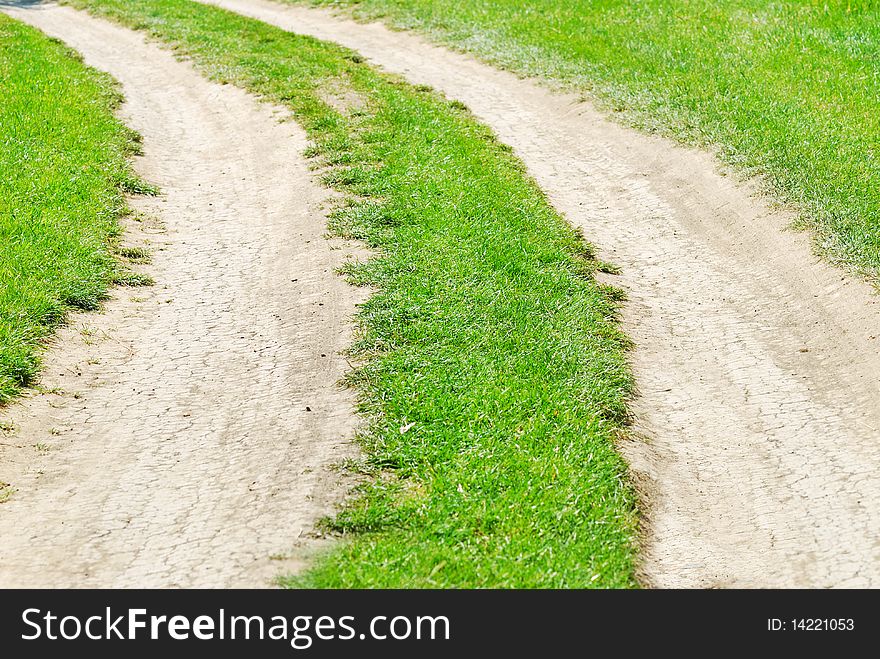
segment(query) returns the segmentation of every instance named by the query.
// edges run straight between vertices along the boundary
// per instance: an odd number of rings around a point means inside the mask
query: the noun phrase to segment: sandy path
[[[138,172],[163,188],[162,198],[136,200],[135,207],[155,217],[130,232],[128,241],[151,240],[155,262],[147,268],[158,283],[152,288],[118,289],[105,314],[80,315],[58,338],[59,349],[49,352],[43,386],[66,390],[66,395],[36,395],[1,413],[19,427],[0,447],[0,477],[18,490],[0,509],[0,586],[260,586],[281,571],[293,568],[316,518],[331,511],[348,486],[327,466],[355,453],[351,438],[355,424],[351,394],[334,386],[348,366],[339,352],[350,339],[350,317],[363,292],[348,286],[333,272],[353,247],[323,239],[325,222],[319,208],[327,193],[313,183],[300,155],[307,141],[297,125],[277,122],[277,110],[235,88],[211,83],[139,35],[63,7],[8,12],[77,48],[89,64],[109,72],[122,83],[127,101],[122,113],[127,123],[143,135],[146,156],[135,160]],[[292,552],[290,560],[269,560]]]
[[[429,44],[416,36],[337,18],[326,12],[280,5],[262,0],[209,0],[214,3],[297,32],[341,43],[415,82],[428,84],[465,103],[517,152],[557,208],[625,272],[614,281],[629,291],[624,327],[638,346],[631,357],[641,395],[633,404],[639,438],[623,447],[645,489],[649,519],[643,569],[649,582],[662,586],[880,586],[880,305],[872,290],[813,257],[806,237],[783,230],[791,217],[768,208],[749,188],[721,175],[710,156],[614,125],[584,103]]]

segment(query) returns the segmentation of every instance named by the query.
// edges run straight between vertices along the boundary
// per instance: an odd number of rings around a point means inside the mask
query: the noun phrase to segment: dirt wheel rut
[[[147,269],[158,283],[152,288],[116,290],[105,314],[80,316],[62,332],[47,359],[43,387],[67,392],[35,394],[3,413],[19,427],[0,452],[5,478],[18,489],[0,509],[0,585],[5,587],[134,586],[266,586],[277,573],[299,567],[298,555],[319,517],[330,512],[349,487],[330,466],[357,453],[351,440],[356,424],[351,393],[336,386],[348,365],[339,352],[349,344],[352,312],[364,293],[347,285],[333,272],[357,247],[339,242],[332,248],[324,238],[325,220],[319,209],[328,194],[313,181],[302,158],[306,137],[294,123],[279,123],[279,109],[260,103],[240,90],[210,82],[142,36],[67,8],[47,6],[8,12],[62,40],[83,54],[87,63],[119,79],[127,100],[121,112],[128,125],[143,134],[145,155],[135,161],[138,173],[164,190],[160,198],[136,199],[133,205],[147,217],[128,236],[151,241],[154,263]]]

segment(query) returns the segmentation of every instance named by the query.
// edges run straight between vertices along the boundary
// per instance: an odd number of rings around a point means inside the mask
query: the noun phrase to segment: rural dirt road
[[[379,24],[359,24],[321,11],[256,0],[208,0],[217,5],[281,26],[356,49],[372,62],[420,84],[428,84],[465,104],[520,156],[555,206],[599,248],[601,257],[623,267],[623,275],[612,279],[629,293],[623,325],[635,344],[632,360],[640,395],[633,403],[634,437],[622,447],[644,491],[647,516],[643,571],[648,584],[673,587],[880,586],[880,299],[868,285],[852,279],[812,255],[807,237],[785,230],[792,216],[769,208],[750,188],[722,175],[711,156],[618,126],[578,100],[426,43],[420,36],[390,31]]]
[[[8,12],[71,45],[91,64],[120,80],[127,101],[120,114],[144,139],[145,155],[134,162],[140,175],[163,189],[162,196],[132,202],[148,219],[132,223],[128,242],[151,241],[155,287],[116,290],[105,314],[80,315],[61,333],[47,359],[42,386],[66,392],[35,394],[1,413],[18,428],[0,441],[1,474],[17,491],[0,509],[0,587],[42,587],[216,587],[269,585],[275,574],[297,568],[316,519],[329,512],[351,485],[329,466],[357,453],[351,439],[355,427],[352,394],[335,386],[348,367],[339,352],[349,344],[351,314],[365,293],[344,283],[333,271],[357,246],[324,240],[325,221],[320,209],[328,193],[313,182],[301,156],[307,140],[295,124],[278,122],[278,111],[235,88],[211,83],[140,35],[66,8],[46,6]]]

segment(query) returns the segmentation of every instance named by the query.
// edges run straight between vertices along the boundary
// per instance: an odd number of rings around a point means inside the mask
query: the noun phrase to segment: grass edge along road
[[[730,2],[651,0],[635,3],[617,1],[487,0],[466,3],[450,0],[279,0],[292,4],[343,8],[359,20],[380,20],[397,29],[415,29],[437,42],[478,56],[491,64],[588,94],[602,109],[627,124],[708,149],[743,175],[758,176],[768,191],[800,210],[797,227],[811,229],[816,248],[824,257],[880,284],[880,163],[877,138],[880,130],[880,2],[837,0],[825,2],[768,2],[764,0],[737,0]]]
[[[24,387],[33,384],[38,373],[43,340],[64,320],[67,309],[96,310],[113,280],[122,283],[148,283],[146,278],[130,273],[113,254],[116,237],[120,234],[118,218],[127,212],[124,193],[147,192],[150,188],[133,175],[127,159],[138,149],[138,138],[113,115],[121,100],[116,84],[109,76],[85,66],[77,54],[33,28],[0,14],[0,229],[0,355],[0,406],[8,402]]]
[[[352,353],[363,363],[350,378],[360,393],[360,410],[370,421],[361,437],[368,457],[358,468],[372,476],[356,498],[329,525],[348,537],[303,576],[286,583],[322,587],[634,587],[637,517],[624,463],[612,445],[625,420],[625,401],[632,385],[625,361],[626,341],[614,324],[618,293],[597,283],[592,272],[601,267],[579,235],[558,216],[512,154],[456,102],[371,69],[355,52],[189,0],[70,0],[70,4],[145,31],[173,47],[212,79],[235,84],[268,100],[286,105],[314,142],[311,152],[326,184],[346,194],[330,217],[333,231],[369,243],[378,256],[345,270],[351,281],[378,290],[359,312],[359,337]]]

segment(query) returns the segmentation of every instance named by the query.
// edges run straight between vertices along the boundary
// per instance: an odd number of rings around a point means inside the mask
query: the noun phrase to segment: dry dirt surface
[[[299,567],[317,518],[330,512],[349,486],[331,465],[358,453],[351,439],[356,425],[351,394],[336,385],[348,366],[340,351],[350,343],[350,317],[364,293],[347,285],[333,272],[357,247],[323,239],[326,192],[313,182],[301,155],[307,140],[296,124],[279,122],[279,109],[260,103],[236,88],[212,83],[139,35],[66,8],[48,6],[8,12],[77,48],[89,65],[107,71],[121,82],[127,101],[121,113],[127,124],[143,135],[145,155],[135,160],[136,171],[163,190],[161,197],[133,200],[143,215],[126,237],[130,244],[150,244],[154,263],[146,268],[158,283],[152,288],[117,289],[104,314],[79,315],[60,333],[46,360],[43,389],[1,413],[8,431],[0,438],[0,477],[16,490],[0,509],[0,587],[220,587],[269,585],[276,574]]]
[[[350,46],[380,66],[462,101],[504,141],[513,147],[557,208],[599,248],[601,257],[623,267],[615,282],[629,293],[623,325],[637,346],[631,356],[640,396],[631,404],[635,419],[631,439],[622,446],[643,492],[646,516],[643,570],[646,583],[663,587],[880,586],[880,303],[872,288],[819,261],[811,252],[808,237],[786,230],[792,215],[771,208],[749,187],[722,175],[711,156],[613,124],[585,103],[425,42],[415,35],[391,31],[378,24],[360,24],[317,10],[287,6],[261,0],[209,0],[214,4],[302,33]]]

